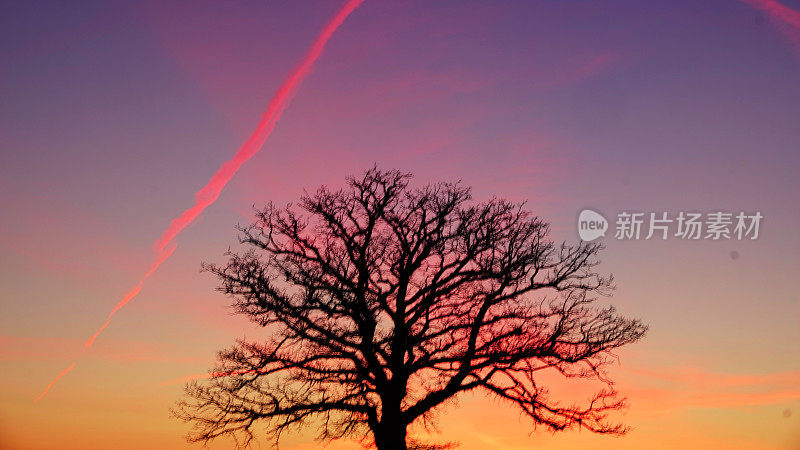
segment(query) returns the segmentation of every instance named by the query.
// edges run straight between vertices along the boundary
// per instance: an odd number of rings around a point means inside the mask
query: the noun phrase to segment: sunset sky
[[[440,416],[439,432],[425,437],[438,442],[459,441],[462,449],[800,449],[800,207],[800,0],[620,1],[364,1],[335,29],[319,55],[312,46],[345,1],[284,1],[4,2],[0,8],[0,99],[0,449],[149,449],[202,448],[185,443],[186,425],[171,418],[169,408],[182,396],[183,379],[213,367],[216,352],[244,336],[254,340],[266,334],[232,311],[211,274],[199,272],[201,261],[223,263],[227,248],[239,249],[235,225],[251,222],[253,206],[296,201],[305,189],[341,185],[345,177],[376,165],[415,173],[415,183],[463,180],[478,199],[501,197],[527,202],[527,208],[551,223],[554,240],[578,241],[576,218],[587,207],[615,222],[618,212],[761,212],[759,239],[619,240],[607,232],[600,271],[614,274],[617,289],[607,303],[651,326],[646,339],[622,350],[611,374],[631,406],[617,417],[633,428],[624,438],[536,429],[508,405],[477,395],[463,397]],[[319,57],[287,95],[273,132],[201,214],[171,240],[172,255],[152,249],[173,220],[195,204],[195,195],[250,137],[280,87],[310,56]],[[317,448],[312,429],[285,438],[282,449]],[[141,291],[119,310],[89,348],[84,344],[107,320],[110,312],[141,281]],[[343,440],[329,449],[358,449],[359,444]],[[70,370],[37,401],[49,383],[70,366]],[[219,441],[211,448],[228,448],[231,442]]]

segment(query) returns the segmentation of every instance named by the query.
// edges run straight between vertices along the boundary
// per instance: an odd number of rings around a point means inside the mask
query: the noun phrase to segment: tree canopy
[[[337,191],[324,187],[303,196],[298,204],[279,208],[271,204],[258,212],[255,224],[239,228],[244,253],[229,252],[226,265],[204,264],[205,269],[220,278],[220,290],[232,298],[234,309],[264,327],[266,338],[257,342],[241,341],[219,354],[219,363],[210,380],[190,384],[175,413],[195,426],[189,439],[203,442],[227,435],[246,446],[260,429],[277,440],[283,432],[303,424],[318,427],[320,439],[355,437],[382,450],[424,447],[409,437],[408,426],[431,424],[448,400],[468,391],[480,391],[516,406],[533,423],[556,431],[579,426],[598,433],[623,434],[626,427],[609,420],[608,413],[625,405],[603,370],[613,359],[611,351],[642,338],[647,328],[639,321],[618,316],[613,307],[593,306],[597,296],[609,295],[613,278],[596,273],[598,243],[556,244],[551,240],[547,223],[524,209],[524,205],[500,199],[473,201],[470,189],[460,183],[440,183],[414,187],[409,174],[372,168]],[[566,377],[602,380],[606,386],[583,404],[563,404],[550,395],[539,374],[549,369]]]

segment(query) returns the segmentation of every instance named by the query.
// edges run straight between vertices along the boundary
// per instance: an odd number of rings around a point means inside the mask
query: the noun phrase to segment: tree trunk
[[[406,438],[407,434],[407,424],[402,417],[402,400],[405,396],[405,381],[400,375],[396,375],[392,380],[395,385],[390,387],[382,397],[382,412],[380,421],[373,433],[377,450],[407,450]],[[395,374],[400,371],[394,370]]]
[[[377,450],[407,450],[406,439],[406,426],[396,422],[394,423],[388,420],[385,420],[374,433],[376,446]]]

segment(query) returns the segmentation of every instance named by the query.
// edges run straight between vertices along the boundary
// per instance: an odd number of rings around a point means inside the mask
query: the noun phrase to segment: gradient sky
[[[463,449],[669,448],[788,449],[800,447],[800,305],[798,296],[800,125],[800,6],[799,0],[486,2],[458,1],[383,2],[366,0],[336,32],[259,154],[246,163],[214,204],[175,239],[177,249],[85,353],[82,346],[152,263],[152,244],[175,217],[192,204],[194,194],[249,136],[275,91],[343,1],[257,2],[4,2],[0,10],[0,150],[0,449],[182,448],[185,426],[169,417],[168,408],[181,396],[182,384],[170,381],[208,370],[216,352],[238,337],[258,338],[261,332],[231,312],[210,275],[199,273],[200,261],[222,262],[225,249],[236,244],[235,223],[248,223],[252,206],[295,201],[305,188],[336,184],[374,164],[415,172],[418,182],[462,179],[479,199],[496,196],[528,201],[529,208],[552,223],[555,239],[577,240],[575,217],[586,206],[613,217],[620,211],[759,211],[765,216],[758,241],[620,241],[607,238],[601,271],[615,274],[618,287],[610,303],[651,325],[647,339],[622,351],[613,375],[632,406],[620,417],[634,429],[625,437],[613,438],[582,432],[534,432],[518,413],[493,400],[469,396],[441,416],[439,441],[460,441]],[[312,433],[287,436],[285,449],[316,448]],[[31,402],[55,376],[79,357],[79,363],[38,403]],[[329,448],[359,448],[344,441]]]

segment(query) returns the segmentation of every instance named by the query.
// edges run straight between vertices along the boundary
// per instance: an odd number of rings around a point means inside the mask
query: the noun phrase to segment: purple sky
[[[0,434],[8,430],[20,448],[51,448],[47,437],[22,446],[46,420],[54,421],[53,434],[81,447],[112,445],[127,436],[170,436],[154,442],[179,444],[183,427],[167,417],[166,409],[180,394],[180,386],[158,386],[161,382],[208,369],[216,351],[252,329],[240,318],[227,316],[226,299],[214,292],[214,279],[198,272],[200,261],[222,261],[222,253],[235,242],[235,223],[246,223],[252,205],[296,200],[304,188],[334,184],[375,164],[414,172],[420,182],[461,179],[474,187],[476,197],[499,196],[528,201],[529,208],[553,223],[555,238],[576,240],[575,220],[580,209],[590,207],[613,219],[618,211],[760,211],[765,217],[758,241],[607,241],[602,271],[615,273],[619,288],[611,302],[651,325],[649,338],[633,347],[620,370],[632,404],[630,417],[640,433],[621,439],[619,449],[671,436],[674,445],[750,443],[762,448],[788,448],[800,441],[800,338],[798,297],[800,125],[800,48],[797,30],[761,9],[739,1],[366,2],[339,28],[260,153],[242,168],[217,202],[175,240],[179,248],[98,341],[99,349],[60,382],[48,401],[32,406],[29,401],[79,354],[81,344],[150,265],[152,244],[172,219],[192,204],[193,195],[248,137],[276,89],[342,2],[8,2],[0,8],[0,99],[0,309]],[[725,377],[756,377],[714,397],[734,399],[722,406],[689,393],[699,378],[718,386]],[[88,422],[130,419],[116,434],[80,434]],[[528,427],[515,421],[499,438],[526,444]],[[668,386],[643,373],[690,374]],[[655,405],[671,396],[679,399],[660,417]],[[786,0],[782,5],[800,11],[800,2]],[[544,439],[554,449],[563,441]],[[756,417],[775,417],[773,425]]]

